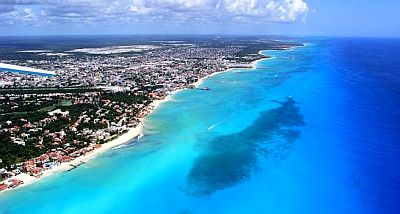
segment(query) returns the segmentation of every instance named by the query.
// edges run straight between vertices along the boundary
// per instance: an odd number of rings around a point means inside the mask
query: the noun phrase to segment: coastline
[[[125,133],[119,136],[115,139],[107,143],[101,145],[101,147],[94,150],[86,154],[76,158],[69,162],[62,163],[59,165],[54,166],[50,169],[45,170],[41,176],[37,178],[26,173],[22,173],[15,176],[10,179],[17,179],[23,181],[24,183],[12,189],[7,189],[1,192],[0,194],[4,192],[11,191],[23,187],[38,181],[46,177],[53,175],[54,173],[65,172],[73,169],[87,162],[110,149],[123,144],[127,143],[136,137],[138,137],[142,134],[143,126],[141,121],[135,128],[131,128]]]
[[[215,72],[205,76],[194,83],[190,85],[192,85],[196,87],[196,88],[200,86],[206,79],[219,74],[222,73],[229,72],[233,70],[237,69],[239,68],[230,68],[222,71],[216,72]],[[257,69],[257,64],[261,61],[271,59],[268,57],[266,58],[264,58],[253,61],[250,63],[251,67],[252,68],[243,68],[246,69]],[[258,54],[264,56],[268,56],[261,53],[264,51],[266,50],[260,50],[258,53]]]
[[[129,128],[128,132],[122,134],[115,139],[107,143],[101,144],[101,147],[94,150],[85,155],[76,158],[69,162],[62,163],[59,165],[53,166],[53,168],[45,170],[41,176],[37,178],[26,173],[22,173],[15,176],[7,180],[13,179],[17,179],[23,181],[24,183],[14,188],[1,191],[0,194],[6,192],[14,190],[29,185],[38,181],[55,173],[64,172],[71,170],[78,167],[78,166],[87,162],[99,155],[115,147],[129,142],[135,138],[143,135],[143,130],[144,122],[145,118],[156,110],[163,103],[171,101],[173,96],[177,93],[188,88],[179,88],[169,93],[167,96],[160,100],[155,100],[150,103],[150,108],[148,113],[144,117],[140,119],[140,123],[134,128]],[[217,75],[221,73],[229,72],[237,68],[230,68],[225,70],[209,74],[201,78],[191,85],[195,86],[197,88],[208,78]],[[255,69],[258,62],[270,58],[264,58],[257,60],[250,63],[252,67],[247,69]],[[264,56],[265,56],[262,52],[262,50],[257,53]]]

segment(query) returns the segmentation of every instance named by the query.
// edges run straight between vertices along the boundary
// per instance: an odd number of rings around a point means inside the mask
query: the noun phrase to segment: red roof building
[[[1,185],[0,183],[0,191],[2,191],[8,189],[8,186],[6,184],[2,183]]]
[[[40,156],[39,159],[42,163],[45,162],[49,161],[49,156],[46,154],[44,154]]]
[[[61,162],[69,162],[73,160],[72,157],[68,156],[69,155],[65,155],[61,157]]]
[[[30,170],[36,167],[36,166],[35,162],[33,160],[29,160],[25,162],[24,161],[24,165],[25,171],[30,172],[28,171],[32,171]]]
[[[35,162],[33,160],[29,160],[24,162],[24,166],[35,166]]]
[[[55,152],[50,152],[52,153],[48,153],[51,159],[53,160],[57,160],[61,158],[61,155],[60,154]]]
[[[23,182],[23,181],[16,179],[11,179],[10,181],[12,182],[14,187],[16,187],[24,183]]]
[[[43,168],[39,167],[35,167],[35,168],[31,170],[31,174],[36,177],[38,177],[42,174],[43,170]]]

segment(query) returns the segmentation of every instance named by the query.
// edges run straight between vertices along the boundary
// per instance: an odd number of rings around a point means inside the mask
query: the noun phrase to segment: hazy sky
[[[363,36],[400,37],[400,0],[280,0],[0,0],[0,35],[24,35],[115,34],[228,34],[319,35],[342,36]]]

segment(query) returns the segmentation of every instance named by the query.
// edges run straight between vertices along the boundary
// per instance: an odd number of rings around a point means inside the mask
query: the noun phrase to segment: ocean
[[[299,38],[306,46],[283,51],[262,51],[271,58],[259,62],[256,69],[239,69],[219,74],[205,80],[201,85],[212,89],[208,91],[196,90],[184,90],[174,95],[171,101],[163,104],[153,113],[146,118],[143,137],[123,147],[111,150],[70,172],[55,174],[29,186],[0,195],[0,213],[214,213],[400,213],[400,179],[400,39],[328,38]]]

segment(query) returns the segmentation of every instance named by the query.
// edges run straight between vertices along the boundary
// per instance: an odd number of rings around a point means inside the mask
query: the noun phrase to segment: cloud
[[[296,21],[298,17],[304,16],[308,11],[308,7],[306,3],[301,0],[280,0],[276,1],[264,0],[225,0],[223,2],[227,11],[237,17],[251,17],[264,20],[262,21],[279,22],[292,22]]]
[[[0,5],[0,18],[8,17],[6,22],[0,24],[14,22],[29,22],[36,21],[42,24],[55,24],[76,22],[77,23],[114,23],[152,21],[156,21],[161,22],[174,20],[177,22],[223,22],[221,23],[229,22],[233,23],[240,22],[295,22],[305,17],[308,12],[308,4],[303,0],[1,0]],[[33,6],[36,10],[32,10]]]
[[[0,12],[0,20],[1,18],[3,24],[13,25],[20,24],[35,24],[38,20],[38,18],[31,8],[13,8],[12,10],[4,12]]]

